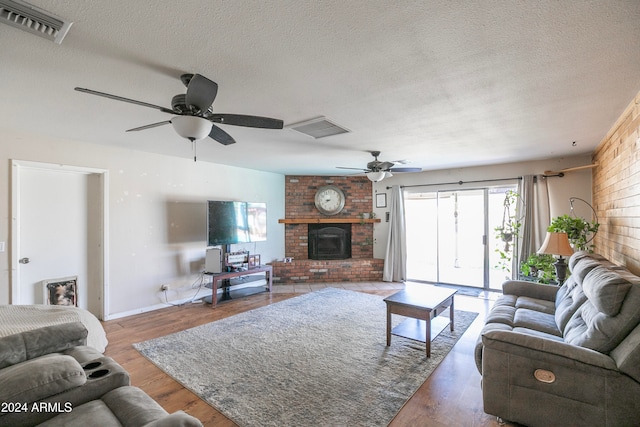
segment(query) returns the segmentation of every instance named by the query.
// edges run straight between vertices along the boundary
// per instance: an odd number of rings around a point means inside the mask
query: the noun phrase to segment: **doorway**
[[[407,245],[407,275],[410,280],[466,286],[494,290],[500,290],[505,279],[510,277],[510,272],[500,263],[498,248],[503,244],[494,230],[501,224],[503,212],[504,198],[507,191],[517,191],[517,184],[501,186],[459,190],[444,190],[429,192],[404,192]]]
[[[44,288],[44,281],[73,277],[77,279],[77,306],[87,310],[102,320],[107,312],[106,288],[107,278],[107,217],[105,210],[107,195],[107,171],[90,168],[84,168],[35,162],[12,161],[12,191],[11,304],[47,304]]]

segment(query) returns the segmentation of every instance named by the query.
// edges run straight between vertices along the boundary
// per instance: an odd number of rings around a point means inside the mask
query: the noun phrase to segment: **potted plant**
[[[554,218],[547,230],[550,232],[560,232],[567,233],[569,241],[574,249],[577,251],[587,250],[592,253],[594,245],[590,244],[598,230],[599,226],[598,222],[589,222],[582,218],[578,217],[573,217],[565,214],[561,216]]]
[[[549,284],[555,276],[555,271],[554,262],[556,261],[553,255],[545,254],[531,254],[528,259],[521,264],[520,269],[522,275],[527,279],[542,283]]]

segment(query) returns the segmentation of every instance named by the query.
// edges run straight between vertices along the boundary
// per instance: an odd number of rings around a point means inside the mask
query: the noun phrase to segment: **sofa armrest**
[[[537,283],[533,282],[514,280],[508,280],[503,283],[503,293],[506,295],[512,295],[521,296],[551,301],[555,301],[556,295],[560,287],[558,287],[551,285]]]
[[[48,354],[60,352],[78,346],[85,345],[88,332],[82,323],[77,322],[63,324],[44,327],[0,338],[0,369],[38,357]]]
[[[84,370],[74,358],[70,356],[57,354],[51,354],[23,362],[0,370],[0,382],[3,386],[0,390],[0,402],[7,402],[30,406],[32,403],[81,386],[86,383],[87,379]],[[0,412],[0,416],[6,415]]]
[[[484,348],[491,348],[503,352],[530,358],[533,357],[532,351],[540,352],[543,356],[539,358],[542,361],[557,361],[557,358],[563,358],[572,364],[580,363],[594,367],[599,368],[617,371],[618,369],[614,360],[609,356],[590,349],[572,345],[562,342],[522,333],[507,331],[493,330],[482,335],[482,340]]]

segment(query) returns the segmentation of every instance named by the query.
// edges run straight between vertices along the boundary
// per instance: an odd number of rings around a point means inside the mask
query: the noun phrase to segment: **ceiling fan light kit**
[[[370,181],[375,182],[379,182],[383,180],[385,178],[392,176],[391,172],[379,171],[377,172],[365,172],[365,174]]]
[[[212,128],[212,123],[203,118],[195,116],[177,116],[171,119],[171,124],[178,135],[191,141],[200,140],[208,136]]]

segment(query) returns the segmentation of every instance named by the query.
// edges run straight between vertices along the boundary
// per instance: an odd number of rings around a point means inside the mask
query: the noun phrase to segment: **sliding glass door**
[[[504,280],[510,273],[501,267],[496,249],[505,243],[496,238],[495,228],[501,224],[505,191],[517,189],[515,185],[509,186],[463,190],[427,192],[405,192],[405,210],[407,230],[407,273],[409,279],[430,282],[499,289]]]

